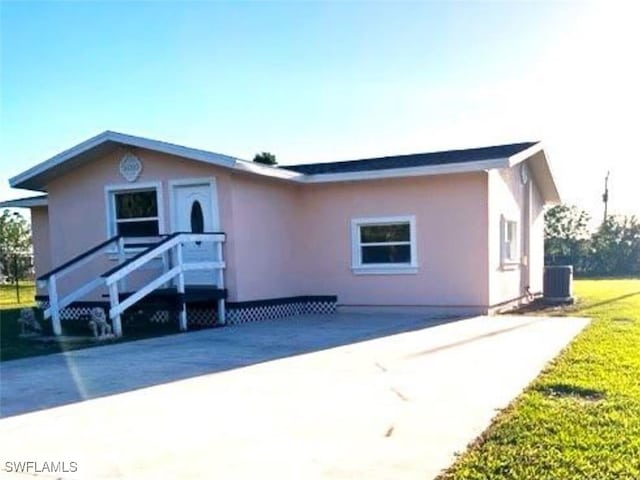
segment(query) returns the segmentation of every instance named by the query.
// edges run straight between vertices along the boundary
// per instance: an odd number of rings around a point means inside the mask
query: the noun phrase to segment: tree
[[[275,155],[271,153],[267,152],[262,152],[260,153],[255,155],[254,159],[253,160],[254,162],[262,164],[271,166],[275,166],[277,163]]]
[[[545,228],[544,232],[545,242],[545,255],[549,264],[572,264],[577,272],[584,271],[586,255],[588,251],[590,234],[588,227],[590,217],[587,212],[574,206],[561,204],[549,209],[545,214]]]
[[[4,275],[11,278],[23,278],[30,266],[30,261],[27,256],[31,250],[31,232],[27,220],[18,213],[11,213],[8,209],[4,209],[0,215],[0,275]],[[19,265],[17,271],[15,265]]]
[[[590,273],[596,275],[635,275],[640,274],[640,223],[635,216],[613,216],[609,215],[592,237],[590,247],[588,268]]]

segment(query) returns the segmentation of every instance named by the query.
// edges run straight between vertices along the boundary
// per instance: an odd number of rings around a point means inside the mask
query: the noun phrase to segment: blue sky
[[[634,4],[448,2],[444,3],[390,3],[108,2],[1,2],[0,7],[0,200],[23,194],[8,190],[7,178],[107,128],[251,159],[256,152],[266,150],[276,154],[281,164],[348,159],[542,139],[547,145],[564,198],[600,215],[599,198],[606,169],[611,169],[611,210],[640,214],[640,201],[636,185],[639,171],[635,142],[639,106],[638,11]]]

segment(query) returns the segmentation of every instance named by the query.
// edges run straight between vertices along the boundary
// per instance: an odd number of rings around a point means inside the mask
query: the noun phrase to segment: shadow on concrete
[[[221,372],[274,360],[323,350],[402,333],[430,328],[446,323],[462,320],[470,317],[429,318],[415,315],[391,315],[338,314],[301,316],[216,329],[211,329],[67,352],[0,363],[0,418],[17,415],[203,375]]]
[[[473,343],[485,339],[512,332],[512,331],[528,327],[538,320],[534,320],[530,322],[513,326],[490,332],[478,335],[458,341],[446,344],[426,350],[410,355],[409,358],[423,356],[432,354]]]

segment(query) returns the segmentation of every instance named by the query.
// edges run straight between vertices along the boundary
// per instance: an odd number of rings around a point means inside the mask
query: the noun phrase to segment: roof
[[[336,173],[357,172],[404,168],[484,161],[495,159],[508,158],[533,146],[539,142],[523,142],[511,144],[487,147],[414,154],[382,157],[358,160],[295,165],[284,168],[308,175],[320,175]]]
[[[40,196],[35,196],[16,199],[0,202],[0,208],[25,208],[40,207],[44,207],[48,205],[47,195],[38,195]]]
[[[12,187],[45,192],[51,180],[81,165],[113,152],[122,147],[133,147],[172,155],[180,158],[214,165],[241,173],[255,175],[295,183],[320,183],[354,181],[486,171],[493,169],[507,168],[525,160],[532,165],[532,172],[539,186],[546,203],[559,203],[559,195],[541,142],[522,142],[488,147],[384,157],[359,160],[274,167],[208,151],[186,147],[166,142],[109,131],[105,131],[11,178],[9,182]]]
[[[235,164],[236,158],[211,152],[181,146],[165,142],[109,131],[104,132],[60,153],[41,163],[21,173],[10,179],[10,183],[12,187],[44,191],[46,185],[50,179],[65,173],[86,162],[107,154],[122,146],[129,146],[153,150],[222,166],[229,166]]]

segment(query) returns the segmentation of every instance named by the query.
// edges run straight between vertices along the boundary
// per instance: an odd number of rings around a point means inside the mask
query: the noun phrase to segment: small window
[[[113,192],[115,234],[121,235],[127,237],[138,237],[155,236],[159,235],[159,221],[157,195],[155,189],[148,190],[140,190],[124,192]]]
[[[415,236],[415,218],[410,216],[364,219],[352,219],[352,269],[356,274],[365,273],[373,274],[380,273],[416,273],[417,267]]]
[[[501,224],[502,236],[501,234],[502,242],[502,264],[514,264],[519,263],[518,232],[518,223],[515,221],[506,219],[503,216]]]
[[[204,217],[201,205],[199,201],[195,200],[192,205],[190,217],[191,229],[191,233],[204,233]]]

